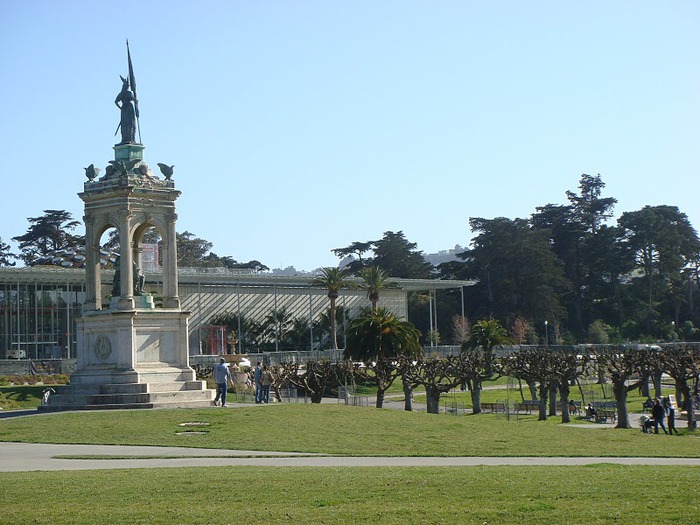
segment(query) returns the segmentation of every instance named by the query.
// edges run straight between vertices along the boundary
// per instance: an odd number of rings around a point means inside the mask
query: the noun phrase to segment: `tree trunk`
[[[548,389],[547,385],[544,381],[540,383],[540,389],[539,410],[538,421],[545,421],[547,418],[547,411]]]
[[[537,392],[536,383],[535,381],[531,379],[526,379],[530,392],[531,398],[534,402],[538,400],[538,396]]]
[[[311,402],[316,404],[320,404],[322,399],[323,390],[319,389],[318,391],[313,391],[309,393],[310,395]]]
[[[426,391],[427,407],[427,412],[431,414],[439,414],[439,405],[441,393],[438,389],[430,385],[425,386]]]
[[[685,406],[685,393],[681,387],[680,386],[678,381],[676,381],[675,384],[675,388],[676,400],[679,407],[681,407]],[[662,396],[658,396],[656,397],[660,397]]]
[[[650,377],[651,376],[647,375],[642,378],[642,381],[640,387],[640,395],[646,398],[651,397],[650,392],[649,385],[649,381]]]
[[[331,337],[332,349],[338,349],[337,341],[337,337],[336,316],[336,297],[334,297],[329,294],[330,304],[329,318],[330,324]]]
[[[602,366],[598,366],[597,368],[597,372],[598,378],[597,383],[602,385],[606,383],[605,370],[606,369]]]
[[[554,381],[550,383],[549,390],[549,415],[554,417],[557,415],[556,402],[557,400],[558,382]]]
[[[693,431],[697,429],[697,423],[695,419],[694,412],[694,405],[689,386],[686,381],[682,386],[682,390],[684,401],[685,401],[683,405],[679,405],[679,407],[684,406],[687,413],[687,426],[688,430]],[[680,382],[676,381],[677,385]]]
[[[413,389],[409,383],[404,379],[402,378],[404,397],[405,395],[405,411],[413,411]]]
[[[471,383],[471,391],[470,391],[473,409],[473,414],[481,413],[480,400],[480,396],[482,388],[481,380],[475,379]]]
[[[569,401],[570,387],[568,382],[564,381],[560,388],[560,396],[562,408],[562,423],[570,423]]]
[[[655,397],[662,397],[662,381],[661,383],[662,375],[662,371],[656,371],[652,373],[652,380],[654,387],[655,393]],[[651,397],[650,395],[646,397]]]
[[[522,379],[520,378],[518,378],[519,389],[521,397],[521,402],[523,402],[525,401],[524,392],[523,394]]]
[[[622,429],[627,429],[631,428],[629,421],[626,403],[628,390],[624,380],[613,383],[613,391],[617,406],[617,424],[615,428]]]
[[[477,414],[481,413],[481,379],[475,379],[469,382],[469,387],[470,393],[472,397],[472,413]]]
[[[274,397],[276,398],[279,403],[282,403],[282,397],[280,391],[280,387],[279,383],[275,382],[272,387],[274,393]]]
[[[383,403],[385,396],[386,387],[383,381],[379,381],[378,384],[377,394],[376,399],[376,408],[383,408]]]

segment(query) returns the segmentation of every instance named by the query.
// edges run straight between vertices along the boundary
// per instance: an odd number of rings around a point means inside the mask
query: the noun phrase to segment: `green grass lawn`
[[[12,401],[17,405],[12,407],[24,409],[31,408],[36,408],[40,404],[43,391],[47,388],[52,388],[58,392],[63,385],[10,385],[8,386],[0,386],[0,393],[4,395],[7,399]]]
[[[132,470],[5,473],[0,477],[2,500],[1,522],[16,524],[217,524],[258,524],[281,523],[306,524],[434,524],[451,523],[480,524],[611,523],[620,524],[661,523],[688,524],[699,522],[700,498],[682,496],[698,482],[700,468],[599,465],[588,467],[546,467],[338,468],[265,468],[243,467],[138,469]]]
[[[700,480],[700,467],[595,465],[579,467],[511,466],[494,467],[308,468],[218,467],[3,473],[0,480],[0,523],[27,524],[158,524],[181,523],[406,524],[471,523],[477,524],[608,523],[698,523],[700,498],[684,496]],[[157,445],[332,453],[353,455],[480,456],[649,456],[700,457],[700,436],[681,430],[682,436],[646,435],[637,430],[591,429],[559,424],[557,417],[541,423],[533,416],[510,422],[489,414],[461,417],[330,404],[277,404],[266,406],[198,409],[109,411],[44,414],[0,420],[0,441]],[[185,422],[208,422],[206,435],[177,436]],[[216,455],[216,450],[202,451],[203,455]]]
[[[682,428],[680,436],[650,435],[641,433],[638,429],[622,430],[608,428],[590,429],[575,425],[562,425],[556,417],[544,422],[536,422],[536,416],[525,416],[516,421],[507,421],[492,414],[450,416],[334,404],[274,404],[267,406],[165,410],[99,411],[48,414],[0,420],[0,441],[152,445],[306,452],[353,455],[432,456],[633,456],[700,457],[700,438]],[[177,436],[183,429],[179,423],[207,422],[206,435]]]

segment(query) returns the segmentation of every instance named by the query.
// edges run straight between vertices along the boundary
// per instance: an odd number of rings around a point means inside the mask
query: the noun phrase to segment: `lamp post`
[[[676,342],[677,336],[676,330],[675,321],[671,321],[672,330],[671,331],[672,333],[670,334],[671,342]]]
[[[548,347],[548,321],[546,320],[544,321],[545,333],[545,346]]]

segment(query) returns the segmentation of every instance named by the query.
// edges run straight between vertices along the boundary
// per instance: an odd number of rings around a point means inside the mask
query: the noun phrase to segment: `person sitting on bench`
[[[589,419],[593,419],[597,416],[597,412],[596,410],[591,403],[589,403],[586,409],[586,418]]]

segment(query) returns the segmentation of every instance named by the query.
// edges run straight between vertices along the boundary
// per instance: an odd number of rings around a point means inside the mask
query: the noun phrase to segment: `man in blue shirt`
[[[254,370],[255,397],[255,402],[259,404],[263,402],[262,381],[262,370],[261,363],[259,360]]]
[[[221,399],[221,406],[226,408],[227,384],[227,380],[234,387],[234,383],[229,368],[226,366],[224,358],[220,358],[219,364],[215,365],[213,371],[214,377],[217,387],[216,397],[214,402],[218,407],[219,399]]]

